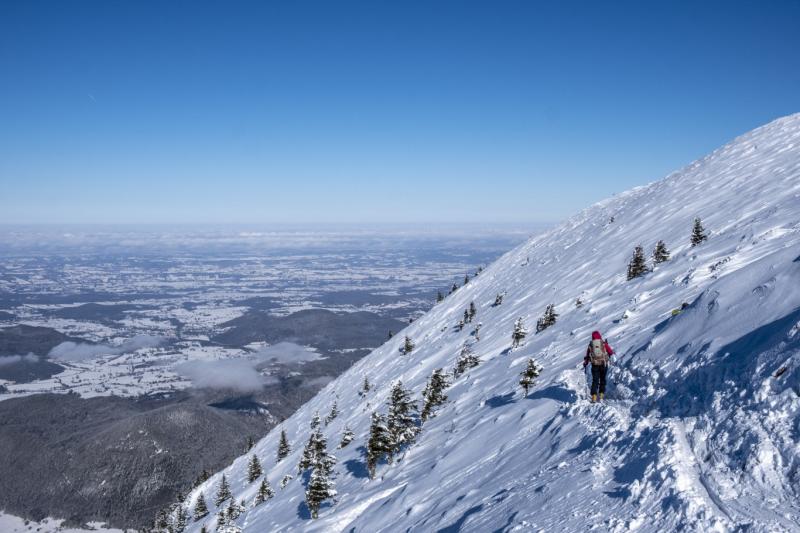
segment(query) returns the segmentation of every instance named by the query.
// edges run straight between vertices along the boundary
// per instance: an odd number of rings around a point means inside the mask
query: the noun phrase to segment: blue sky
[[[0,3],[0,223],[274,223],[535,222],[560,220],[595,200],[659,178],[754,127],[800,109],[800,2],[512,2],[508,1],[230,2],[48,2],[6,0]]]

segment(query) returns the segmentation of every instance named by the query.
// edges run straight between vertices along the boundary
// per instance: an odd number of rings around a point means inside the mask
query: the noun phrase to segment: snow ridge
[[[800,529],[800,235],[800,113],[755,129],[662,180],[593,205],[552,230],[512,250],[332,383],[254,447],[277,494],[263,505],[252,506],[260,482],[247,483],[247,454],[224,470],[237,500],[246,499],[247,509],[232,525],[244,531],[513,531],[600,530],[785,531]],[[450,384],[447,402],[423,425],[419,436],[390,464],[379,464],[375,480],[367,478],[365,450],[372,410],[385,411],[390,389],[398,379],[419,398],[434,368],[449,372],[466,342],[481,361]],[[322,429],[338,464],[334,467],[337,499],[323,503],[317,520],[311,520],[304,502],[306,476],[297,476],[297,466],[315,411],[324,417],[336,398],[340,414]],[[618,353],[609,376],[608,402],[591,405],[580,362],[593,329],[600,329]],[[626,266],[637,243],[649,253],[659,239],[665,241],[672,257],[643,276],[626,282]],[[517,383],[531,356],[544,368],[527,398]],[[212,503],[222,471],[201,485],[185,501],[190,513],[200,492]],[[559,314],[556,324],[536,334],[533,327],[551,303]],[[701,217],[709,239],[693,248],[689,240],[694,217]],[[217,509],[210,505],[209,516],[189,523],[188,532],[215,529]],[[530,332],[518,349],[510,349],[513,326],[521,316]],[[293,452],[276,463],[280,430],[286,431]],[[473,323],[459,330],[455,327],[472,301],[478,310]],[[356,434],[350,446],[334,450],[346,425]],[[411,354],[400,353],[405,334],[416,344]],[[365,375],[374,386],[367,394],[358,394]],[[285,475],[295,476],[282,490],[280,484]],[[500,293],[506,294],[501,305],[493,305]],[[479,341],[473,329],[481,322]]]

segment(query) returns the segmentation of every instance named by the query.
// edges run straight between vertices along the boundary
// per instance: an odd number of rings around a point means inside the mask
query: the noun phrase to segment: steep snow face
[[[760,532],[800,529],[800,259],[800,115],[792,115],[756,129],[663,180],[593,205],[567,222],[513,250],[339,378],[255,446],[276,496],[259,506],[252,506],[260,482],[246,482],[248,456],[243,456],[225,470],[237,500],[246,499],[248,509],[234,523],[244,531],[577,531],[596,526],[600,531],[665,530],[726,531],[748,526]],[[449,400],[422,427],[416,441],[390,463],[378,464],[376,479],[368,479],[364,453],[373,409],[385,413],[391,385],[399,380],[419,398],[434,368],[450,371],[465,342],[480,358],[481,364],[454,380],[446,392]],[[335,468],[336,500],[324,503],[313,521],[303,501],[308,476],[297,476],[297,467],[314,412],[326,415],[336,398],[341,414],[322,429],[338,462]],[[594,329],[600,329],[617,352],[609,377],[608,401],[591,405],[581,361]],[[672,258],[640,278],[626,281],[626,266],[637,243],[649,252],[660,239],[666,243]],[[189,531],[216,527],[214,497],[221,476],[217,474],[186,498],[190,512],[199,493],[204,491],[211,514],[190,524]],[[543,365],[543,372],[526,398],[517,382],[530,356]],[[560,315],[555,325],[537,334],[534,325],[550,303]],[[530,332],[519,348],[510,349],[513,325],[522,316]],[[701,217],[709,239],[694,248],[689,243],[694,217]],[[275,461],[280,430],[286,430],[293,452],[280,462]],[[459,331],[454,327],[472,301],[478,309],[474,322]],[[356,439],[344,449],[335,449],[346,425],[353,430]],[[409,355],[400,352],[405,334],[417,345]],[[365,396],[358,393],[365,375],[374,386]],[[295,476],[282,490],[279,482],[287,475]],[[506,294],[501,305],[493,306],[497,293]],[[473,332],[481,322],[479,341]]]

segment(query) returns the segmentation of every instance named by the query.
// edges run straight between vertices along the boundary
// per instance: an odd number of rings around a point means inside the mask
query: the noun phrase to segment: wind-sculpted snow
[[[800,529],[800,452],[797,445],[800,429],[800,210],[800,115],[793,115],[754,130],[667,178],[591,206],[555,229],[514,249],[332,383],[254,447],[277,494],[260,506],[252,506],[259,483],[246,483],[248,456],[243,456],[225,470],[237,500],[246,499],[248,509],[234,523],[245,531],[572,531],[589,530],[787,531]],[[465,342],[482,361],[453,381],[446,391],[449,400],[422,427],[420,435],[391,464],[379,463],[375,480],[367,476],[365,449],[372,410],[385,411],[391,385],[399,380],[419,398],[434,368],[450,371]],[[322,430],[335,457],[336,500],[325,502],[313,521],[303,500],[307,476],[297,475],[297,466],[315,411],[324,417],[336,398],[340,415]],[[617,352],[609,378],[608,402],[590,404],[581,361],[592,331],[600,329]],[[650,252],[659,239],[666,243],[672,258],[645,275],[626,282],[626,266],[636,244]],[[544,370],[526,398],[517,383],[531,356]],[[190,512],[201,490],[212,503],[220,478],[218,473],[186,498]],[[550,303],[560,315],[554,326],[534,335],[534,325]],[[519,348],[510,350],[512,327],[521,316],[530,331]],[[689,241],[694,217],[701,217],[709,239],[693,248]],[[189,525],[192,532],[216,527],[217,509],[210,503],[210,515]],[[276,464],[276,451],[281,429],[292,443],[292,454]],[[472,301],[478,309],[474,322],[459,330],[455,327]],[[353,443],[342,449],[335,449],[346,425],[356,434]],[[405,356],[400,350],[406,334],[414,341],[415,349]],[[374,386],[367,394],[358,394],[365,375]],[[279,483],[288,473],[295,477],[282,490]],[[503,292],[502,305],[492,305]]]

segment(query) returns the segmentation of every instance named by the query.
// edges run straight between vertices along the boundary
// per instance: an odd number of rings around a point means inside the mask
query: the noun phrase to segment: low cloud
[[[318,353],[307,347],[289,342],[280,342],[266,347],[265,347],[253,354],[258,361],[264,363],[278,363],[287,364],[311,361],[321,358]]]
[[[38,361],[39,357],[31,353],[25,355],[16,355],[0,357],[0,366],[14,364],[14,363],[23,362],[34,363]]]
[[[55,347],[49,352],[48,357],[60,360],[77,362],[93,358],[104,355],[118,355],[126,353],[130,353],[142,348],[147,348],[159,346],[166,341],[166,337],[147,335],[138,335],[126,340],[119,345],[114,346],[103,344],[78,343],[70,341],[63,342]]]
[[[261,375],[255,367],[256,362],[251,360],[237,359],[227,359],[214,361],[189,361],[176,366],[175,371],[180,375],[191,380],[196,387],[201,388],[224,389],[231,389],[243,392],[251,392],[260,390],[266,385],[273,384],[279,382],[275,377]]]
[[[309,379],[304,381],[302,385],[303,387],[316,388],[321,388],[332,382],[335,378],[331,376],[320,376],[320,377]]]

